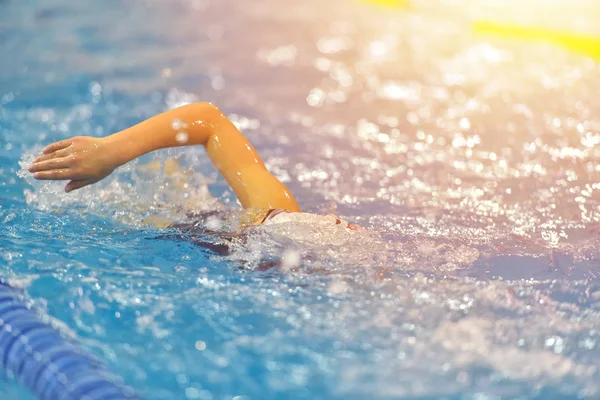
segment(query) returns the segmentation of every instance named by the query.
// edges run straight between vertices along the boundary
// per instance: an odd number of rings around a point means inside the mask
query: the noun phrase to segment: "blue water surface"
[[[417,1],[412,9],[384,8],[358,1],[108,0],[0,0],[0,276],[26,291],[37,306],[105,362],[145,399],[262,399],[592,399],[600,396],[600,151],[599,64],[595,61],[555,45],[472,35],[468,23],[477,16],[472,2]],[[97,185],[64,195],[61,182],[35,182],[22,168],[47,143],[77,135],[106,136],[172,107],[194,101],[212,101],[246,132],[270,170],[289,186],[306,212],[337,214],[367,229],[357,234],[303,227],[252,231],[225,257],[197,243],[215,239],[148,224],[148,216],[186,220],[181,208],[233,210],[240,207],[201,149],[164,150],[125,166]],[[560,29],[593,29],[598,18],[572,8],[560,14]],[[25,399],[31,396],[8,377],[0,383],[1,398]],[[189,185],[181,189],[166,166],[173,159],[189,172]],[[293,270],[263,268],[271,261],[301,257]],[[514,2],[506,1],[506,15],[535,18],[537,12],[515,13]],[[149,173],[146,164],[160,166]]]

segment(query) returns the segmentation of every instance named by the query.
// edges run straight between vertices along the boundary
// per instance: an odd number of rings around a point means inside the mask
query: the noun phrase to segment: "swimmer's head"
[[[323,226],[340,225],[345,228],[356,230],[358,227],[352,224],[348,224],[347,221],[341,219],[332,214],[322,215],[300,212],[293,212],[282,209],[271,209],[249,208],[244,211],[239,221],[239,227],[242,229],[253,226],[264,225],[271,225],[287,223],[307,224],[317,226]]]
[[[266,225],[271,225],[291,222],[295,223],[315,225],[323,225],[327,226],[334,225],[340,225],[345,228],[356,230],[357,226],[350,224],[346,221],[339,218],[332,214],[322,215],[300,212],[291,212],[284,210],[271,210],[265,217],[261,224]]]

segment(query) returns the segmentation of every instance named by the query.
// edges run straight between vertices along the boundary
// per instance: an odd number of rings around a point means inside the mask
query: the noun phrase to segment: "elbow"
[[[192,111],[196,119],[202,123],[211,125],[216,127],[222,121],[226,118],[224,114],[218,107],[211,103],[207,102],[200,102],[187,105],[192,108]]]

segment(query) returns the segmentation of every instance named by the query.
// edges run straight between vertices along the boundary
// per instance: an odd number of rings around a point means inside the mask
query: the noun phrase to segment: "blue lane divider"
[[[0,277],[0,367],[15,378],[21,385],[29,389],[41,400],[140,400],[130,387],[123,385],[120,379],[108,371],[94,356],[72,340],[66,338],[56,329],[43,321],[36,310],[32,309],[25,301],[23,293],[13,288]]]

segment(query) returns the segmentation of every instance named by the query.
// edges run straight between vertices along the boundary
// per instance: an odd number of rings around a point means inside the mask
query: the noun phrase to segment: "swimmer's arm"
[[[269,172],[253,147],[232,122],[228,120],[218,108],[208,103],[195,103],[171,110],[148,119],[132,127],[105,138],[77,137],[50,144],[43,151],[43,155],[37,158],[29,168],[36,179],[61,180],[71,180],[64,190],[71,191],[96,182],[107,176],[116,168],[142,155],[159,149],[191,145],[203,145],[214,164],[227,181],[241,203],[243,207],[272,208],[284,209],[290,211],[300,211],[298,204],[286,186]]]

